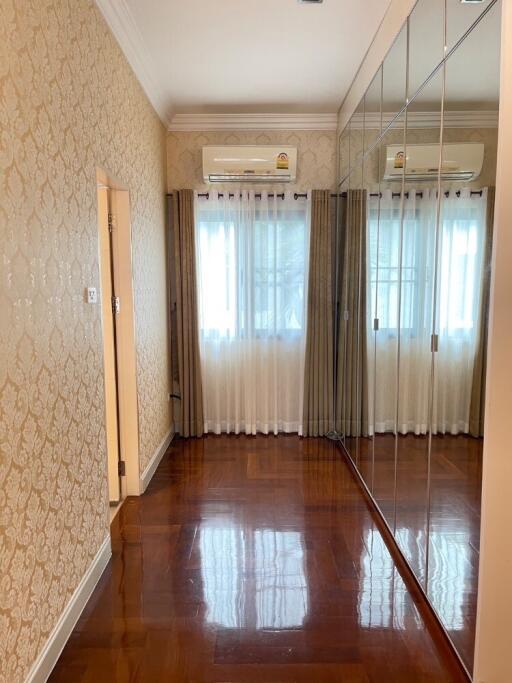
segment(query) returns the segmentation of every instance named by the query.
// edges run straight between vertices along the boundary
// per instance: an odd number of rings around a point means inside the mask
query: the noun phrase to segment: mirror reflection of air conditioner
[[[265,182],[270,183],[295,181],[297,165],[297,147],[287,146],[247,145],[249,146],[206,146],[202,148],[203,176],[205,182],[209,183],[222,182]]]
[[[404,147],[400,145],[389,145],[386,149],[386,161],[383,179],[388,181],[393,180],[401,180],[405,168],[405,179],[409,181],[431,181],[437,179],[440,156],[439,144],[411,144],[406,147],[406,160],[404,156]],[[441,174],[442,179],[455,181],[460,180],[468,181],[473,180],[481,174],[484,156],[484,143],[444,143],[443,148]]]

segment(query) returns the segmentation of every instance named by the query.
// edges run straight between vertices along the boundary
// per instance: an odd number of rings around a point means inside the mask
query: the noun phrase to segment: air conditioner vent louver
[[[205,146],[202,151],[203,163],[203,175],[204,181],[209,183],[246,182],[257,182],[276,183],[291,182],[296,179],[297,157],[297,148],[288,146]]]

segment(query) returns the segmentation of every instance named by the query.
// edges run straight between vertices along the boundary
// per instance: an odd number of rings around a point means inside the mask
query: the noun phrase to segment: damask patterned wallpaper
[[[96,190],[96,168],[100,166],[131,188],[141,472],[169,428],[165,239],[165,132],[92,0],[2,0],[0,7],[0,591],[0,682],[22,683],[108,532],[108,521],[100,306],[84,304],[84,288],[99,285]]]
[[[234,131],[170,132],[167,137],[167,168],[168,190],[188,188],[204,191],[210,186],[203,184],[201,150],[204,145],[235,145],[240,144],[285,145],[298,146],[298,169],[296,183],[285,185],[286,190],[330,189],[335,187],[336,157],[336,131],[296,131],[276,130],[248,131],[232,130]]]

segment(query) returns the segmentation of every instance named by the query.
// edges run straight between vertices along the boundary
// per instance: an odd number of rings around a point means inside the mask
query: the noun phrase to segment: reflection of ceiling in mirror
[[[500,13],[496,5],[489,13],[449,58],[446,67],[446,88],[445,109],[460,109],[462,104],[467,109],[489,109],[498,107],[499,95],[500,60]]]
[[[494,110],[498,109],[499,89],[500,5],[499,1],[467,37],[447,61],[446,74],[446,91],[445,108],[449,110]],[[411,39],[414,43],[411,47],[410,80],[414,85],[423,82],[438,60],[432,57],[432,52],[438,49],[441,24],[435,10],[438,3],[428,0],[428,4],[421,0],[411,17]],[[383,110],[389,112],[398,111],[404,103],[405,54],[404,41],[399,38],[388,54],[384,64]],[[448,46],[463,35],[469,24],[486,6],[475,7],[448,0]],[[441,94],[441,77],[436,76],[417,96],[411,107],[419,111],[432,111],[439,110]],[[365,103],[366,111],[379,111],[380,85],[376,79],[369,87]],[[424,36],[424,50],[413,49],[420,32]],[[421,15],[422,32],[415,23]]]

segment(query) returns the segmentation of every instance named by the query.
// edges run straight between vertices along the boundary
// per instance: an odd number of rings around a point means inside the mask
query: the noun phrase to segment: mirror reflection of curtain
[[[398,432],[425,433],[427,425],[430,356],[424,351],[429,349],[432,323],[432,274],[434,241],[435,237],[436,199],[433,192],[424,189],[421,194],[412,188],[406,195],[403,204],[403,243],[401,260],[401,197],[390,190],[383,191],[380,203],[378,196],[370,197],[368,213],[368,297],[368,323],[370,356],[369,363],[371,369],[369,376],[373,379],[374,354],[372,347],[375,337],[376,379],[370,382],[369,399],[371,408],[375,407],[375,413],[372,417],[372,428],[378,433],[395,431],[396,403],[389,398],[397,395],[397,364],[398,342],[400,342],[400,393],[398,423]],[[373,317],[378,318],[379,328],[374,338]]]
[[[338,328],[337,373],[337,421],[336,430],[349,437],[364,436],[368,434],[368,379],[366,321],[366,285],[366,236],[367,190],[348,190],[346,197],[340,198],[340,202],[346,202],[346,207],[339,210],[344,219],[341,230],[343,262],[340,285],[341,293]]]
[[[427,432],[430,361],[430,340],[432,321],[436,202],[435,191],[424,189],[421,193],[410,189],[404,200],[401,271],[402,275],[401,302],[398,297],[400,278],[400,197],[384,191],[380,204],[372,198],[369,205],[368,218],[369,308],[373,311],[377,300],[378,331],[376,381],[370,388],[370,406],[375,391],[375,408],[371,428],[378,432],[393,431],[394,411],[386,399],[396,388],[395,368],[398,338],[400,334],[400,374],[398,432],[422,434]],[[442,200],[439,238],[436,330],[439,335],[439,350],[437,354],[433,410],[433,433],[468,433],[473,374],[480,330],[482,283],[485,244],[487,189],[478,194],[465,189],[448,193]],[[368,338],[373,339],[373,315],[367,317]],[[370,353],[369,363],[374,362]]]
[[[199,295],[200,347],[206,432],[256,433],[301,432],[302,418],[309,237],[309,200],[287,195],[283,198],[262,192],[259,199],[253,191],[234,195],[211,193],[208,199],[196,196],[196,246]]]
[[[436,367],[433,410],[433,433],[468,433],[472,382],[480,326],[479,322],[485,246],[487,189],[482,191],[482,195],[474,194],[468,189],[462,189],[459,197],[455,191],[450,191],[441,204],[441,227],[439,245],[439,267],[437,319],[437,328],[439,335],[439,351],[436,355]]]
[[[486,362],[489,310],[492,251],[494,216],[495,188],[491,186],[488,190],[487,201],[485,247],[483,270],[478,339],[473,375],[470,409],[470,434],[475,437],[480,437],[484,436],[485,398],[485,383],[487,364]]]

